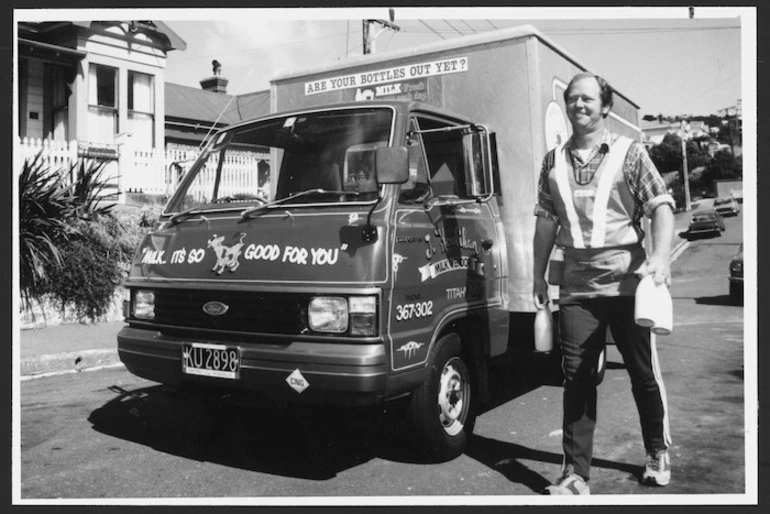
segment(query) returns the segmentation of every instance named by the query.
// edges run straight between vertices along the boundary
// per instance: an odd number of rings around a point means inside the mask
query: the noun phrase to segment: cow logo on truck
[[[239,242],[229,247],[222,244],[224,240],[224,236],[218,236],[215,234],[208,241],[207,246],[213,249],[217,258],[216,263],[212,269],[215,272],[219,275],[227,268],[233,273],[239,266],[239,259],[243,245],[243,240],[246,234],[241,232]]]

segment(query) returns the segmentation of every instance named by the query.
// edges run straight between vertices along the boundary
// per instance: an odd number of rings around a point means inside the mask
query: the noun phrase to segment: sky
[[[750,29],[755,20],[752,8],[715,8],[695,7],[692,19],[686,7],[664,8],[556,8],[395,8],[393,21],[401,29],[397,31],[375,28],[374,52],[381,55],[429,43],[522,24],[531,24],[562,47],[590,70],[606,78],[615,88],[640,106],[642,114],[687,115],[708,115],[746,101],[745,96],[755,95],[755,83],[747,79],[747,66],[756,63],[756,34]],[[187,49],[169,52],[166,67],[166,81],[197,88],[201,79],[211,76],[213,58],[222,63],[222,76],[228,79],[228,94],[243,94],[269,88],[271,78],[287,73],[312,68],[362,55],[362,19],[388,19],[388,8],[353,9],[349,8],[306,9],[216,9],[160,10],[151,13],[151,19],[163,20],[187,45]]]

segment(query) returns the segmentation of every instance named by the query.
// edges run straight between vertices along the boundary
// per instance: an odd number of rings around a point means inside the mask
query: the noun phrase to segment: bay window
[[[132,71],[128,71],[128,106],[128,131],[133,133],[134,143],[140,148],[154,148],[154,76]]]
[[[89,68],[89,87],[88,92],[89,114],[89,139],[96,142],[105,142],[110,143],[114,142],[114,137],[118,130],[118,107],[117,103],[118,95],[118,69],[101,65],[91,64]]]

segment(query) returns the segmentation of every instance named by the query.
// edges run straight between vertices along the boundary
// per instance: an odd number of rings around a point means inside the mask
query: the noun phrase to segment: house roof
[[[260,116],[269,112],[269,90],[260,91],[237,96],[209,91],[182,85],[170,83],[165,83],[165,103],[166,117],[227,125]]]
[[[142,31],[149,34],[157,34],[165,38],[168,44],[168,50],[185,50],[187,45],[185,41],[180,37],[164,22],[156,20],[141,20],[130,22],[134,30]],[[72,24],[78,26],[86,28],[91,28],[93,23],[100,23],[89,21],[73,21]]]
[[[264,90],[237,96],[238,108],[242,120],[246,120],[264,115],[270,112],[270,90]]]
[[[166,117],[171,117],[212,123],[217,122],[225,124],[229,124],[240,121],[237,111],[237,105],[232,104],[234,99],[232,95],[207,91],[196,88],[170,83],[165,83],[165,103]]]

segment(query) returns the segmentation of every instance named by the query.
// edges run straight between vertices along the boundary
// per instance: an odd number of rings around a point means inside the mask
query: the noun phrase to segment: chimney
[[[229,80],[221,75],[221,64],[216,60],[212,60],[212,67],[213,75],[200,81],[200,84],[203,90],[219,93],[226,93]]]

